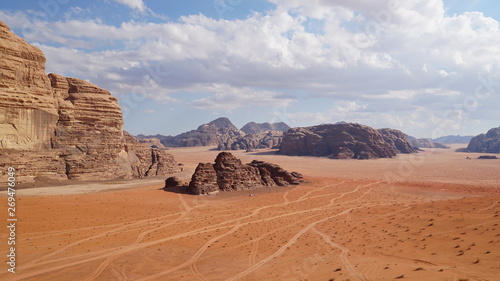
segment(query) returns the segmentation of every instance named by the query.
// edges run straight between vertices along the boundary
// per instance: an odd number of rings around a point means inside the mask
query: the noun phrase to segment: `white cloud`
[[[139,10],[137,11],[144,12],[146,9],[146,7],[143,1],[144,0],[113,0],[119,3],[123,4],[129,7],[134,10]]]
[[[257,90],[250,88],[236,88],[226,84],[215,84],[213,85],[207,85],[205,88],[207,92],[213,93],[213,95],[208,97],[196,100],[190,103],[191,107],[202,109],[218,109],[232,112],[239,108],[253,106],[260,106],[264,105],[270,107],[279,108],[288,106],[296,100],[282,93],[263,90]]]
[[[328,111],[312,112],[297,110],[296,118],[322,123],[346,119],[372,122],[369,116],[374,113],[385,124],[417,126],[432,117],[437,119],[453,104],[462,104],[481,83],[477,75],[497,71],[500,64],[500,27],[497,21],[478,12],[469,12],[452,16],[446,15],[442,0],[375,1],[271,0],[277,5],[276,9],[265,13],[254,13],[242,20],[217,20],[200,14],[181,17],[178,21],[160,23],[131,20],[116,26],[108,25],[97,19],[76,19],[54,22],[36,21],[26,13],[0,11],[0,17],[11,26],[27,32],[23,36],[41,48],[48,58],[47,67],[48,71],[84,78],[112,91],[117,97],[137,91],[150,98],[170,103],[183,101],[192,107],[216,111],[256,107],[281,108],[300,103],[300,99],[284,93],[300,93],[302,97],[321,97],[335,99],[337,106]],[[474,114],[498,119],[498,100],[490,96],[488,101],[482,100]],[[137,11],[148,11],[143,1],[115,0]],[[309,27],[313,18],[320,32],[313,33]]]

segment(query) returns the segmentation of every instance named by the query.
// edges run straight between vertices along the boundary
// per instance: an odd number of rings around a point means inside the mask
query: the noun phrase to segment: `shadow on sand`
[[[188,191],[188,186],[179,186],[175,187],[165,187],[158,189],[163,191],[172,193],[181,194],[196,196]]]

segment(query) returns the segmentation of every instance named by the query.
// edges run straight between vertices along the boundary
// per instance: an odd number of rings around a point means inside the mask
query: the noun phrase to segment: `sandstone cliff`
[[[10,31],[7,25],[0,22],[0,159],[0,174],[5,175],[6,167],[11,166],[17,169],[17,179],[19,183],[72,179],[81,180],[97,180],[119,178],[132,178],[171,173],[178,169],[173,157],[167,154],[140,144],[133,137],[123,132],[123,122],[121,110],[116,99],[109,92],[83,80],[45,73],[45,57],[39,49],[30,45]]]
[[[222,191],[248,190],[261,188],[267,186],[277,186],[296,185],[302,182],[300,174],[287,172],[277,165],[259,161],[253,161],[252,163],[244,165],[241,161],[228,152],[221,152],[215,160],[215,164],[207,163],[200,163],[196,169],[189,184],[189,192],[198,195],[211,194],[215,194]]]
[[[481,134],[471,139],[468,145],[467,149],[469,152],[490,153],[500,153],[500,127],[496,127],[498,128],[493,128],[489,130],[486,134]]]
[[[389,158],[395,156],[398,150],[405,153],[412,152],[411,145],[403,139],[399,139],[391,132],[385,136],[378,131],[368,126],[357,124],[349,123],[347,124],[330,124],[308,127],[294,128],[287,131],[284,136],[280,149],[280,153],[287,155],[302,155],[319,156],[340,159],[352,158],[356,159]]]

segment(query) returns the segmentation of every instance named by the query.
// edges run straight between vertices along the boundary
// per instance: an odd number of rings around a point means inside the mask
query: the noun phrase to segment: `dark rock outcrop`
[[[281,168],[277,165],[259,161],[253,161],[252,163],[244,165],[241,161],[228,152],[220,152],[217,157],[214,164],[208,163],[200,163],[197,167],[189,185],[189,192],[196,195],[215,194],[222,191],[248,190],[261,188],[267,186],[276,186],[295,185],[300,183],[300,174],[296,173],[289,173]]]
[[[5,176],[6,166],[12,166],[18,171],[16,180],[21,184],[40,181],[79,180],[99,180],[119,178],[126,179],[165,174],[176,171],[177,166],[172,156],[140,144],[123,130],[122,112],[116,98],[107,91],[83,80],[45,73],[45,57],[39,49],[30,45],[10,31],[7,25],[0,22],[0,159],[0,173]]]
[[[388,158],[395,156],[396,152],[395,144],[388,143],[383,135],[379,132],[371,127],[359,124],[347,123],[349,124],[327,124],[309,127],[303,127],[290,129],[285,134],[280,149],[280,153],[286,155],[305,155],[325,157],[340,159],[350,158],[357,159]],[[406,148],[409,144],[404,145]]]
[[[165,184],[164,188],[177,187],[179,187],[183,185],[184,183],[178,178],[174,176],[175,177],[170,177],[165,180]]]
[[[284,132],[291,128],[286,123],[282,122],[272,123],[272,124],[265,122],[267,123],[260,123],[250,122],[241,128],[241,129],[244,133],[249,134],[257,134],[266,132],[271,131],[279,131]]]
[[[497,156],[487,155],[482,155],[484,156],[479,156],[478,159],[498,159],[498,158]]]
[[[487,153],[500,153],[500,127],[496,127],[498,128],[493,128],[489,130],[486,134],[481,134],[471,139],[466,150],[470,152]]]

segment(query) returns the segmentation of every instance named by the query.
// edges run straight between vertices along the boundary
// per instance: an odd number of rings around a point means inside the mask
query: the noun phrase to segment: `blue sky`
[[[0,19],[9,25],[14,32],[43,51],[47,58],[46,71],[87,80],[109,90],[119,99],[125,117],[125,129],[134,134],[176,134],[193,129],[220,116],[229,117],[238,128],[249,122],[285,122],[292,126],[305,126],[342,121],[357,122],[378,128],[389,127],[398,129],[417,137],[437,137],[450,134],[475,135],[500,125],[500,2],[491,0],[462,1],[458,0],[361,0],[357,1],[299,0],[190,0],[184,1],[112,0],[90,1],[58,0],[28,1],[0,3]]]

